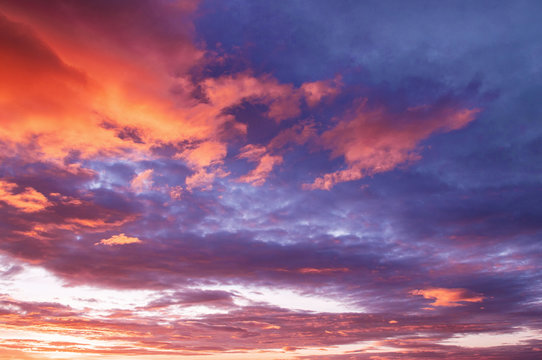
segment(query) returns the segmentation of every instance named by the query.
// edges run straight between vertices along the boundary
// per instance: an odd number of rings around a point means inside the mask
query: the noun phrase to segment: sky
[[[0,360],[193,360],[403,360],[430,359],[534,360],[542,358],[542,31],[541,1],[317,0],[92,0],[0,0]]]

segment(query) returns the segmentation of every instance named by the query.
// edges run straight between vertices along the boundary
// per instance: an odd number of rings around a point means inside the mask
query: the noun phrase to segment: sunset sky
[[[407,360],[426,359],[540,360],[542,351],[542,1],[301,0],[0,0],[0,360]]]

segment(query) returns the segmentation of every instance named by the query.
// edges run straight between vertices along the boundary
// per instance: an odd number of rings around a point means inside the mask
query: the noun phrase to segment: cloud
[[[262,186],[266,181],[270,174],[276,166],[282,164],[284,160],[284,154],[288,153],[296,145],[303,145],[316,138],[316,133],[315,124],[310,121],[301,121],[301,122],[283,130],[270,140],[267,146],[251,144],[246,145],[241,148],[237,158],[241,159],[245,159],[250,162],[257,162],[256,168],[252,169],[249,173],[238,178],[237,181],[241,182],[250,183],[255,186]]]
[[[101,245],[99,244],[111,246],[116,245],[123,245],[137,243],[142,243],[142,241],[136,237],[131,237],[127,236],[123,233],[122,233],[118,235],[113,235],[113,236],[107,239],[103,239],[95,244],[96,245]]]
[[[64,6],[57,2],[51,2],[46,10],[38,4],[33,7],[27,4],[24,11],[15,4],[7,6],[6,16],[0,18],[2,29],[2,77],[6,79],[1,85],[2,101],[0,105],[3,113],[2,122],[0,137],[14,152],[13,144],[34,146],[45,156],[51,159],[61,159],[74,150],[79,151],[83,157],[124,153],[128,150],[143,151],[156,142],[183,139],[195,135],[196,126],[186,121],[179,127],[179,118],[184,119],[187,110],[175,110],[171,107],[172,95],[164,91],[176,81],[167,74],[167,66],[161,62],[166,60],[165,53],[152,59],[143,54],[130,43],[110,36],[100,37],[95,34],[105,30],[118,20],[115,16],[126,11],[132,11],[137,7],[105,12],[111,16],[101,18],[90,15],[94,9],[85,12],[86,4],[79,2]],[[196,59],[198,51],[193,48],[186,37],[177,40],[183,50],[183,59]],[[51,18],[62,16],[62,21],[43,21],[44,17],[39,15],[40,7],[43,12],[51,12]],[[121,31],[128,37],[140,32],[139,28],[127,27]],[[130,134],[138,134],[139,141],[132,141],[133,137],[117,132],[117,128],[130,130]],[[80,48],[79,35],[89,39],[84,51]],[[169,47],[172,53],[178,50],[178,45]],[[71,31],[62,31],[63,25],[70,26]],[[107,8],[107,3],[101,2],[97,7]],[[151,26],[160,27],[163,22],[157,22]],[[153,37],[152,28],[146,37]],[[156,39],[158,44],[168,40]],[[31,81],[32,87],[25,86]]]
[[[3,48],[7,81],[2,84],[4,99],[0,105],[4,114],[0,131],[0,140],[7,153],[40,158],[58,162],[74,154],[80,159],[111,158],[121,155],[133,160],[148,157],[156,147],[169,146],[178,150],[175,157],[186,162],[194,173],[185,179],[186,189],[211,189],[215,179],[227,176],[230,172],[222,166],[228,148],[221,131],[226,123],[242,136],[247,127],[225,111],[246,101],[267,106],[266,116],[278,122],[300,116],[303,98],[312,106],[321,99],[337,93],[338,80],[304,83],[298,88],[290,84],[281,82],[269,75],[253,75],[249,70],[235,74],[208,78],[194,84],[189,71],[198,64],[202,51],[192,44],[188,23],[140,20],[145,30],[129,25],[116,32],[117,18],[122,11],[108,11],[108,16],[102,18],[81,2],[65,6],[53,1],[47,9],[37,3],[29,12],[11,3],[2,18]],[[283,161],[281,154],[269,154],[258,161],[258,165],[240,181],[262,186],[272,169]],[[42,11],[54,18],[65,12],[74,31],[60,31],[66,24],[54,26],[52,22],[43,20]],[[156,8],[183,19],[192,8],[173,8],[166,2],[158,2]],[[92,38],[115,29],[115,35],[103,37],[103,41],[90,41],[85,51],[79,49],[79,37]],[[140,0],[134,7],[127,10],[138,20],[150,4]],[[152,51],[142,52],[140,47],[125,39],[140,38]],[[96,8],[104,10],[118,5],[99,2]],[[205,102],[193,96],[196,89],[200,89]],[[34,84],[31,88],[23,85],[30,81]],[[177,65],[170,62],[174,58],[178,60]]]
[[[188,163],[196,168],[202,168],[222,163],[222,159],[226,156],[227,150],[226,144],[215,141],[206,141],[192,149],[188,149],[175,157],[185,159]]]
[[[275,79],[269,76],[256,77],[246,73],[242,73],[232,76],[223,76],[217,79],[208,79],[203,82],[203,86],[210,101],[217,106],[225,107],[229,104],[234,104],[244,99],[256,102],[260,102],[268,106],[267,116],[279,122],[286,119],[298,116],[300,114],[301,98],[299,91],[289,84],[281,84]]]
[[[269,75],[254,76],[247,72],[204,79],[197,84],[192,81],[189,71],[197,65],[203,51],[195,47],[191,41],[189,21],[152,21],[147,18],[163,13],[169,14],[166,18],[184,19],[195,6],[175,7],[168,2],[153,3],[138,1],[128,9],[120,10],[124,5],[99,2],[94,9],[81,2],[66,5],[53,1],[46,8],[37,3],[25,9],[10,3],[1,18],[2,34],[3,71],[6,79],[1,85],[2,101],[0,105],[3,115],[0,130],[0,140],[7,154],[40,158],[61,163],[63,159],[75,155],[80,159],[111,158],[122,156],[132,159],[140,159],[152,155],[152,150],[163,145],[178,149],[176,158],[183,160],[191,167],[193,174],[186,178],[186,189],[211,189],[215,178],[228,176],[229,172],[221,166],[227,153],[227,144],[220,139],[223,126],[227,124],[242,135],[245,127],[224,111],[245,101],[264,104],[268,107],[266,115],[278,122],[299,115],[304,91],[289,84],[283,84]],[[245,181],[257,184],[281,159],[277,156],[269,155]],[[130,13],[142,26],[124,25],[118,28],[120,14]],[[80,37],[90,39],[85,50],[80,49]],[[194,97],[195,89],[200,89],[206,101]],[[57,24],[44,18],[56,19],[61,14],[66,15]],[[107,16],[98,16],[99,11],[106,11]],[[152,11],[144,10],[153,6],[157,8]],[[104,35],[98,42],[96,34]],[[139,38],[136,44],[129,39]],[[63,32],[65,26],[73,30]],[[32,87],[25,86],[31,81]]]
[[[400,165],[415,161],[420,159],[420,150],[418,146],[420,142],[436,132],[446,132],[459,129],[471,122],[479,111],[478,109],[464,109],[447,103],[410,108],[400,113],[394,113],[382,106],[371,109],[365,99],[349,110],[341,117],[333,128],[323,133],[321,137],[323,146],[331,151],[332,157],[343,157],[346,164],[346,169],[333,172],[318,178],[311,184],[304,185],[306,189],[317,189],[328,190],[338,183],[356,180],[378,173],[392,170]]]
[[[10,331],[21,332],[0,344],[0,356],[19,358],[15,350],[38,353],[66,352],[66,357],[473,358],[462,346],[444,342],[466,334],[512,333],[519,328],[539,329],[541,290],[534,286],[540,280],[540,131],[534,124],[541,117],[537,101],[537,22],[517,13],[528,5],[435,7],[430,12],[416,4],[364,5],[296,2],[289,8],[270,2],[255,5],[249,1],[0,1],[0,258],[1,287],[12,296],[0,297],[0,322]],[[540,342],[475,351],[481,358],[539,358]],[[82,293],[77,298],[97,298],[83,303],[63,296],[65,290]],[[45,277],[65,286],[41,292]],[[63,304],[27,301],[39,293]],[[125,296],[138,295],[131,305],[120,305]],[[301,183],[305,189],[325,189],[330,191],[299,191]],[[91,288],[97,295],[83,296]]]
[[[339,92],[342,85],[340,77],[333,80],[325,80],[312,82],[302,83],[301,89],[304,93],[305,98],[307,103],[309,107],[313,107],[317,105],[322,99],[327,98],[332,98],[336,96]]]
[[[142,308],[128,309],[102,309],[109,316],[93,317],[86,313],[58,303],[22,301],[4,296],[0,298],[0,320],[11,329],[20,329],[37,333],[46,333],[52,330],[71,336],[70,342],[79,344],[73,347],[54,338],[50,340],[41,338],[32,345],[36,348],[45,351],[61,350],[67,345],[70,352],[82,354],[86,353],[130,355],[153,354],[173,355],[186,350],[194,353],[219,355],[225,351],[262,352],[278,350],[286,346],[300,348],[310,347],[319,348],[364,342],[374,342],[372,350],[378,350],[382,346],[398,356],[405,355],[401,350],[411,350],[415,353],[427,351],[462,351],[461,347],[440,345],[441,341],[452,338],[456,334],[481,334],[490,332],[514,330],[511,325],[496,322],[437,316],[401,315],[400,321],[390,324],[395,314],[369,313],[340,313],[336,314],[295,311],[269,306],[254,306],[236,307],[226,313],[216,313],[193,317],[175,315],[173,308],[168,313],[168,306],[208,304],[218,306],[230,306],[231,297],[227,292],[215,291],[196,291],[187,293],[180,292],[157,300]],[[7,342],[13,345],[12,349],[23,349],[29,345],[29,338],[24,338],[21,343]],[[110,344],[121,340],[127,346],[117,347]],[[89,344],[90,339],[100,342]],[[7,345],[3,342],[1,348]]]
[[[137,174],[132,180],[130,184],[131,188],[137,193],[140,193],[151,188],[153,183],[152,178],[153,173],[153,169],[147,169]]]
[[[427,299],[434,299],[435,301],[429,305],[435,306],[450,307],[462,306],[461,302],[481,302],[486,298],[482,295],[473,293],[466,289],[458,288],[427,288],[429,289],[413,290],[409,294],[422,296]]]
[[[23,191],[17,192],[17,184],[0,179],[0,200],[7,204],[27,213],[31,213],[41,211],[53,204],[49,201],[46,196],[30,187],[26,187]]]
[[[175,155],[176,158],[185,160],[194,172],[193,174],[186,178],[185,182],[188,192],[194,189],[211,190],[215,177],[224,177],[229,174],[222,169],[223,159],[227,153],[227,148],[226,144],[216,141],[209,140],[196,145],[192,148],[187,149],[181,153]]]
[[[249,173],[239,178],[240,182],[250,183],[255,186],[260,186],[264,184],[266,179],[271,172],[275,166],[280,164],[283,162],[283,158],[280,156],[274,156],[266,154],[259,159],[257,167],[249,172]]]
[[[174,186],[169,189],[169,194],[171,199],[174,200],[180,200],[182,197],[183,188],[180,186]]]
[[[268,147],[271,150],[278,153],[285,152],[288,148],[288,146],[295,145],[304,145],[311,140],[315,140],[317,137],[317,131],[315,121],[302,121],[284,130],[279,133],[269,142]]]
[[[178,291],[172,294],[166,295],[152,301],[143,307],[141,308],[146,310],[157,309],[168,307],[174,305],[191,306],[202,305],[214,307],[222,307],[227,308],[234,307],[233,297],[231,293],[219,290],[210,290],[188,289],[182,291]]]
[[[302,268],[298,270],[298,271],[303,274],[323,274],[336,273],[347,272],[350,270],[347,268],[319,268],[321,269],[315,268]]]
[[[250,183],[255,186],[260,186],[264,184],[267,178],[275,166],[281,164],[283,160],[282,156],[268,154],[266,148],[262,146],[257,146],[250,144],[241,149],[241,153],[237,156],[242,159],[246,159],[251,162],[258,162],[257,166],[247,174],[240,177],[237,181],[241,182]]]

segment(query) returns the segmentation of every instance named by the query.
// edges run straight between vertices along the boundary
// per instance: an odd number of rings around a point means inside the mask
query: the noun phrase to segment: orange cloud
[[[462,306],[461,302],[481,302],[486,298],[481,295],[473,293],[466,289],[458,288],[427,288],[429,289],[413,290],[409,294],[422,296],[427,299],[434,299],[435,301],[429,305],[436,306],[451,307]]]
[[[423,107],[411,108],[401,114],[395,114],[382,107],[374,109],[368,109],[364,100],[345,115],[334,128],[324,133],[321,138],[324,147],[331,150],[333,157],[343,156],[348,168],[330,173],[318,178],[311,184],[304,185],[305,189],[322,189],[329,190],[336,184],[341,182],[357,180],[369,175],[392,170],[399,165],[420,159],[418,146],[419,142],[427,138],[432,134],[438,132],[445,132],[459,129],[471,122],[479,111],[478,109],[465,109],[448,106]]]
[[[26,187],[22,192],[17,192],[17,184],[8,182],[0,179],[0,200],[24,212],[29,213],[40,211],[51,205],[46,196],[31,187]]]
[[[103,239],[99,242],[95,243],[95,245],[99,245],[99,244],[111,246],[116,245],[121,245],[137,243],[142,243],[142,241],[136,237],[131,237],[127,236],[123,233],[122,233],[118,235],[113,235],[112,237],[107,239]]]
[[[142,52],[141,48],[114,35],[95,38],[118,20],[111,14],[104,19],[89,17],[78,20],[69,31],[61,31],[66,24],[43,20],[41,14],[12,5],[3,9],[5,16],[0,17],[0,51],[3,55],[0,64],[0,76],[3,80],[0,84],[0,139],[6,146],[5,151],[15,152],[24,147],[32,147],[32,155],[60,162],[66,156],[75,150],[83,159],[99,156],[126,156],[136,158],[148,155],[151,148],[165,143],[176,144],[183,141],[199,145],[176,155],[190,166],[194,173],[186,179],[186,189],[208,189],[216,177],[224,177],[229,173],[220,167],[227,152],[227,147],[218,134],[223,123],[230,122],[235,129],[246,131],[246,126],[238,125],[231,115],[225,115],[222,110],[249,99],[269,105],[268,116],[278,121],[300,114],[301,91],[288,84],[281,84],[271,76],[255,77],[246,73],[205,80],[199,85],[209,101],[201,102],[191,98],[194,86],[186,73],[196,63],[203,53],[192,45],[186,34],[177,34],[174,44],[163,48],[155,44],[165,40],[161,37],[154,39],[140,29],[123,26],[122,31],[147,44],[150,50]],[[282,158],[269,155],[243,180],[256,184],[262,183],[262,179]],[[66,5],[57,11],[79,12],[78,5]],[[135,191],[142,191],[143,178],[135,178],[133,185]],[[84,48],[80,43],[80,38],[90,39]],[[172,53],[163,53],[166,47]],[[146,179],[150,179],[150,173],[145,173]],[[190,11],[190,6],[180,12]],[[176,75],[172,76],[172,66]]]
[[[334,96],[340,85],[338,80],[305,83],[299,89],[290,84],[282,84],[269,75],[256,77],[247,72],[203,80],[198,86],[208,101],[197,101],[192,95],[196,88],[187,72],[204,55],[191,42],[189,21],[175,29],[161,28],[161,22],[152,22],[145,15],[140,21],[146,27],[125,24],[119,29],[117,25],[119,12],[106,12],[97,18],[82,2],[60,6],[54,1],[47,10],[9,4],[0,18],[0,76],[3,80],[0,84],[0,137],[6,152],[18,152],[25,148],[32,149],[31,155],[59,162],[74,150],[83,158],[118,156],[133,158],[148,157],[152,147],[183,142],[197,145],[175,156],[186,162],[194,173],[186,179],[186,189],[210,189],[215,178],[230,174],[221,166],[228,149],[219,131],[225,123],[243,134],[247,126],[237,122],[223,110],[247,100],[268,105],[267,115],[278,122],[299,115],[303,98],[311,107],[323,98]],[[260,186],[274,167],[282,162],[282,155],[268,154],[259,158],[257,167],[239,180]],[[194,10],[195,6],[176,7],[166,2],[155,5],[165,7],[179,18]],[[124,9],[135,17],[134,24],[141,16],[141,11]],[[143,184],[134,178],[135,191],[141,191]],[[81,38],[89,39],[83,48],[80,42]],[[63,14],[62,21],[52,21]],[[50,11],[47,17],[39,11]],[[126,39],[138,39],[137,44]]]
[[[93,39],[93,33],[103,31],[104,24],[92,23],[87,27],[75,26],[74,32],[80,37],[61,32],[48,22],[34,18],[31,12],[20,12],[12,8],[8,18],[1,18],[2,38],[0,51],[4,54],[0,68],[3,81],[0,85],[0,110],[4,115],[0,121],[0,138],[14,151],[21,145],[32,145],[48,160],[60,160],[75,149],[83,158],[119,155],[136,157],[148,154],[151,147],[167,143],[186,141],[199,145],[179,153],[176,157],[187,162],[194,173],[186,179],[186,190],[210,188],[214,179],[229,174],[221,166],[227,151],[226,143],[217,139],[221,124],[234,121],[234,128],[243,130],[230,115],[224,115],[223,110],[247,99],[264,103],[269,107],[267,115],[277,121],[299,115],[302,96],[309,89],[325,92],[323,83],[308,85],[302,91],[269,76],[255,77],[246,73],[205,80],[200,85],[209,102],[197,102],[191,96],[195,86],[181,73],[196,63],[201,53],[184,39],[181,65],[175,65],[181,76],[170,77],[169,63],[165,54],[141,55],[138,49],[126,44],[116,44],[116,37],[108,37],[99,42],[92,41],[82,50],[78,39],[82,37]],[[258,166],[241,180],[260,186],[274,166],[283,160],[280,156],[268,155],[258,160]],[[150,173],[144,173],[145,178],[136,178],[132,184],[135,191],[143,191],[143,180],[150,179]],[[167,89],[181,89],[174,94]]]
[[[226,145],[217,141],[207,141],[202,143],[193,149],[189,149],[178,155],[175,157],[184,159],[191,165],[196,168],[200,168],[207,167],[211,165],[221,164],[223,159],[227,155],[227,150]]]
[[[62,226],[63,229],[67,229],[75,231],[83,227],[86,232],[90,231],[94,229],[99,232],[121,226],[127,222],[135,219],[135,216],[128,216],[120,220],[100,219],[91,219],[71,218],[67,218],[66,221],[67,224],[55,224],[51,227],[54,229],[55,227]],[[73,224],[74,226],[69,225]]]
[[[190,91],[188,82],[171,77],[162,57],[141,56],[133,47],[116,44],[113,37],[102,37],[97,42],[94,32],[101,31],[100,24],[93,23],[94,28],[74,25],[73,36],[72,31],[60,34],[58,28],[33,17],[31,12],[21,14],[13,10],[10,19],[0,16],[0,51],[3,55],[0,65],[0,110],[3,116],[0,122],[0,139],[9,144],[34,144],[47,158],[60,159],[73,150],[78,150],[84,157],[115,154],[129,150],[144,151],[154,144],[203,136],[210,133],[212,129],[191,119],[204,109],[178,106],[180,102],[187,101],[188,95],[183,97],[171,94],[168,89],[175,85],[184,87]],[[198,51],[186,44],[182,58],[196,60]],[[128,128],[134,130],[141,139],[134,142],[118,133]],[[89,43],[82,47],[79,38],[88,39]]]

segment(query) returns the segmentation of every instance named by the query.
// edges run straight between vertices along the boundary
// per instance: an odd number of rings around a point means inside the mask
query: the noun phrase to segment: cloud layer
[[[105,358],[115,360],[146,359],[463,359],[539,359],[542,350],[541,265],[542,210],[540,206],[542,137],[539,102],[541,81],[538,2],[484,4],[480,3],[374,2],[333,4],[326,1],[298,1],[289,5],[248,1],[0,1],[0,322],[0,359]]]

